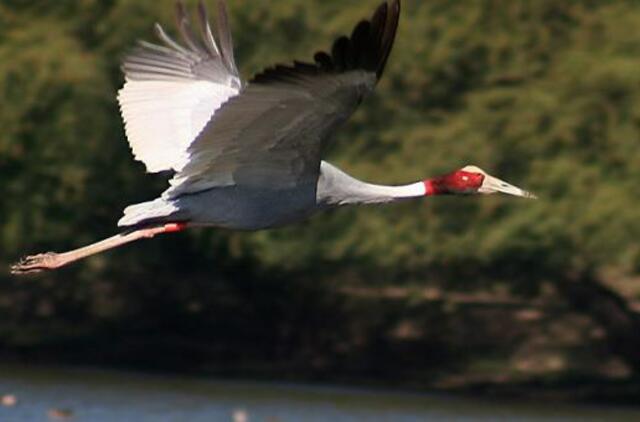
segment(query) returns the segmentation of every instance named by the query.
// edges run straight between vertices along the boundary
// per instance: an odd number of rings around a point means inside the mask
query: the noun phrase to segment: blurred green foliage
[[[267,315],[269,307],[295,309],[284,319],[293,320],[314,310],[301,304],[325,300],[314,293],[313,281],[358,282],[362,284],[424,282],[436,277],[449,289],[471,288],[475,283],[503,281],[524,292],[537,289],[535,282],[582,272],[613,272],[623,279],[640,273],[640,30],[640,4],[634,1],[482,0],[405,0],[396,46],[375,96],[367,101],[338,136],[329,159],[357,177],[379,183],[405,183],[473,163],[502,178],[536,192],[541,199],[533,202],[506,197],[436,198],[393,206],[336,210],[290,228],[257,233],[232,233],[210,229],[147,242],[91,259],[67,270],[22,283],[2,274],[0,342],[12,345],[38,344],[59,337],[73,326],[73,336],[109,332],[112,321],[139,321],[138,333],[194,313],[200,331],[215,330],[218,313],[213,311],[206,317],[193,310],[223,306],[216,292],[232,290],[227,312],[248,301],[259,307],[244,320]],[[0,4],[0,216],[0,264],[5,268],[25,253],[77,247],[113,233],[123,206],[153,198],[166,187],[166,177],[145,175],[142,164],[132,161],[114,97],[122,82],[118,61],[137,39],[152,39],[152,22],[160,21],[173,30],[173,2],[152,0],[3,0]],[[238,61],[246,77],[272,63],[311,58],[316,49],[328,48],[334,37],[350,31],[358,19],[370,15],[377,1],[229,0]],[[278,280],[254,285],[253,279]]]

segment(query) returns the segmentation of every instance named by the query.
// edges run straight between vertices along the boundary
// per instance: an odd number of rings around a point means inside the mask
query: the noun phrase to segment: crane
[[[384,186],[360,181],[321,159],[334,133],[373,91],[383,72],[393,46],[400,16],[400,0],[386,0],[375,11],[370,19],[358,22],[350,36],[338,37],[329,51],[316,53],[312,62],[295,61],[291,64],[273,66],[259,73],[247,82],[242,80],[235,62],[231,31],[225,2],[219,0],[215,30],[210,24],[203,0],[197,10],[198,35],[183,3],[177,3],[177,25],[182,44],[171,38],[158,23],[154,27],[160,45],[141,41],[123,61],[125,81],[118,98],[129,144],[136,159],[144,163],[148,172],[174,171],[169,188],[157,199],[127,207],[118,223],[122,233],[105,240],[65,253],[47,253],[27,257],[12,267],[12,273],[19,274],[55,269],[89,256],[140,239],[200,226],[211,226],[241,230],[262,230],[300,221],[319,211],[346,205],[389,203],[428,196],[504,193],[526,198],[535,198],[532,194],[490,175],[476,166],[468,166],[447,174],[400,186]]]

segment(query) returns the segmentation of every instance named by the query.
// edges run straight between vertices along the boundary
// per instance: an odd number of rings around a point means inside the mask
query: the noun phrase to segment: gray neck
[[[320,206],[335,206],[361,204],[375,204],[395,202],[412,198],[421,197],[425,195],[425,187],[423,183],[419,182],[407,185],[399,186],[387,186],[371,184],[355,179],[329,163],[322,161],[317,188],[317,204]]]

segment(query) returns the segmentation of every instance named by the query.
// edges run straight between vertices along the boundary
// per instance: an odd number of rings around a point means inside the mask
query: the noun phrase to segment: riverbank
[[[296,291],[279,286],[279,294],[271,290],[277,283],[262,285],[267,295],[248,300],[244,288],[234,294],[224,291],[210,307],[177,314],[168,308],[160,313],[145,313],[142,320],[129,319],[93,325],[94,331],[73,331],[71,324],[63,335],[50,336],[32,344],[4,345],[1,352],[3,361],[27,364],[65,364],[141,370],[150,373],[171,373],[232,379],[255,379],[278,382],[307,382],[451,393],[455,395],[636,405],[640,384],[629,365],[609,348],[605,329],[594,319],[580,313],[549,292],[536,298],[520,298],[507,292],[468,291],[463,293],[449,292],[435,288],[383,286],[377,288],[298,285]]]

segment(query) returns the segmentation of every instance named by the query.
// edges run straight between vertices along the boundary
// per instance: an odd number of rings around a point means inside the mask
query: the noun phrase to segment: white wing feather
[[[224,4],[219,2],[217,41],[213,34],[203,2],[198,9],[202,38],[196,39],[183,4],[178,3],[178,26],[185,46],[179,44],[169,37],[159,24],[155,27],[157,36],[164,45],[159,45],[143,42],[125,60],[123,64],[126,80],[124,87],[119,92],[118,98],[128,140],[135,158],[143,162],[150,173],[168,170],[180,171],[188,161],[187,150],[219,108],[228,100],[240,92],[242,85],[233,56],[232,41]]]
[[[188,160],[187,148],[198,135],[222,104],[239,93],[239,89],[206,81],[144,81],[132,80],[126,82],[118,97],[128,139],[135,158],[145,163],[148,172],[157,172],[172,169],[180,172]]]

